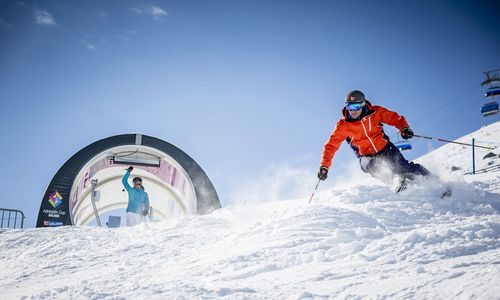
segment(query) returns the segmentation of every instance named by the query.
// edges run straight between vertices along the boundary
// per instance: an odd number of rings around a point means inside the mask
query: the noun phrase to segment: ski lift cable
[[[413,123],[414,124],[418,124],[429,117],[440,111],[449,106],[450,103],[455,102],[456,102],[456,100],[461,98],[467,95],[472,92],[476,89],[482,87],[479,85],[475,84],[474,86],[468,89],[464,92],[462,93],[458,96],[452,98],[448,101],[446,102],[442,105],[435,109],[431,112],[427,114],[423,117]],[[463,99],[468,99],[466,98],[465,98]]]
[[[429,117],[449,106],[450,103],[455,102],[456,102],[456,100],[461,98],[471,93],[482,86],[475,84],[473,87],[469,88],[457,96],[454,97],[435,109],[434,109],[429,113],[425,115],[425,116],[414,122],[412,122],[412,127],[416,126],[415,125],[420,123]],[[399,140],[399,133],[396,133],[392,136]],[[477,104],[478,101],[473,104]],[[468,98],[463,98],[466,99]]]
[[[459,115],[463,114],[465,112],[470,110],[470,108],[476,105],[480,102],[484,100],[485,99],[478,99],[480,100],[476,101],[460,110],[457,113],[449,114],[450,116],[437,125],[433,126],[433,130],[432,128],[429,132],[435,132],[436,129],[441,127],[448,122],[453,118],[455,118]]]

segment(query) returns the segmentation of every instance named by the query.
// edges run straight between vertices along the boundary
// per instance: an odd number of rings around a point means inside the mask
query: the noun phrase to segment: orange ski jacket
[[[336,126],[326,144],[325,144],[321,162],[321,166],[330,168],[333,157],[340,145],[345,140],[355,152],[358,157],[363,156],[370,156],[375,154],[382,150],[389,142],[389,138],[385,134],[383,130],[383,123],[394,126],[400,131],[404,128],[410,128],[405,118],[397,113],[380,106],[373,106],[367,100],[364,109],[366,110],[360,119],[353,120],[348,117],[348,113],[345,107],[342,111],[343,118],[337,122]]]

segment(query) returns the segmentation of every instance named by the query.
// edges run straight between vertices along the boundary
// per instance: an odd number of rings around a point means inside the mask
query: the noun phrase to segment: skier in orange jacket
[[[383,107],[372,105],[361,91],[355,90],[348,93],[346,97],[345,106],[342,111],[343,117],[337,124],[324,148],[318,176],[319,180],[325,180],[332,162],[333,157],[340,145],[344,140],[350,145],[359,159],[362,170],[387,183],[391,183],[395,175],[401,180],[397,192],[404,189],[406,180],[413,181],[417,175],[428,176],[429,172],[426,168],[420,165],[406,160],[395,145],[389,139],[385,134],[382,127],[383,123],[397,127],[403,139],[409,139],[413,137],[413,132],[404,117]]]

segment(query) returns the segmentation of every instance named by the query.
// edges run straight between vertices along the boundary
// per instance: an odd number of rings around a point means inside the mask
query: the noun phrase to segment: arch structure
[[[48,227],[70,225],[87,225],[97,219],[97,215],[101,215],[117,209],[126,209],[128,202],[128,196],[121,182],[127,166],[135,166],[130,178],[137,176],[142,178],[145,189],[148,194],[153,212],[150,218],[163,219],[185,214],[187,215],[206,214],[221,207],[217,194],[209,178],[199,165],[187,154],[172,144],[157,138],[140,134],[125,134],[105,138],[87,146],[75,154],[60,168],[51,181],[42,199],[36,227]]]

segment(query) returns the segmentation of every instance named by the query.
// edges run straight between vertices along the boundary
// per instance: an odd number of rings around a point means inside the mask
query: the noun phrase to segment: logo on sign
[[[63,226],[63,222],[57,221],[46,221],[46,219],[44,222],[44,226]]]
[[[57,192],[52,193],[49,197],[49,203],[55,208],[61,204],[63,199],[61,195],[56,191]]]

